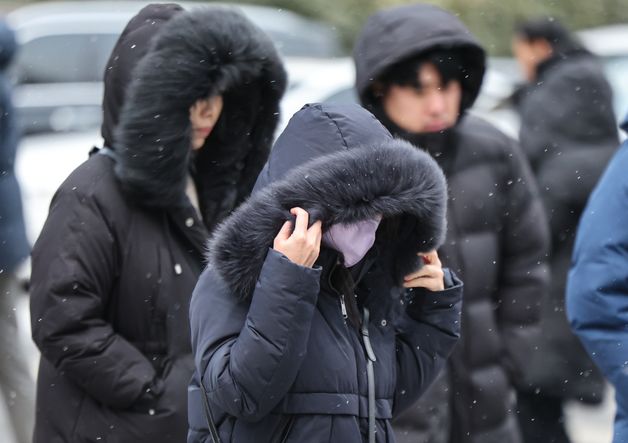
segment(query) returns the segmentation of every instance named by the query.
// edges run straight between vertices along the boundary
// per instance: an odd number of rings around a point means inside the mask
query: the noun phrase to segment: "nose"
[[[444,113],[446,105],[445,94],[441,88],[435,88],[430,91],[428,98],[428,109],[430,114],[433,115],[438,116]]]
[[[206,110],[201,114],[199,119],[203,126],[209,126],[213,125],[213,114],[208,110]]]

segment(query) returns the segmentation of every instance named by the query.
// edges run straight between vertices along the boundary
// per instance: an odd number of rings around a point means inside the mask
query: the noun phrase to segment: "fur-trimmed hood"
[[[251,295],[268,250],[283,223],[291,217],[289,210],[298,205],[309,212],[311,221],[322,220],[324,229],[336,223],[350,223],[382,215],[384,219],[400,216],[399,231],[383,245],[385,250],[379,250],[378,260],[388,257],[395,263],[383,263],[393,274],[396,283],[400,283],[403,276],[421,265],[416,252],[424,252],[440,247],[445,237],[447,188],[443,172],[430,156],[405,141],[397,140],[367,111],[357,105],[344,106],[315,104],[306,106],[294,116],[276,143],[269,160],[258,179],[254,194],[217,229],[209,244],[209,261],[237,296],[245,299]]]
[[[279,101],[285,89],[286,75],[274,45],[266,35],[235,9],[220,7],[205,7],[177,13],[156,31],[146,54],[132,70],[132,81],[128,88],[112,144],[117,158],[116,174],[126,193],[145,206],[166,208],[180,205],[187,200],[185,194],[187,178],[191,173],[196,183],[202,214],[207,225],[211,225],[218,215],[227,213],[250,193],[255,179],[267,158],[279,114]],[[216,126],[199,153],[191,153],[191,127],[189,117],[189,107],[199,99],[218,94],[223,95],[224,107]],[[131,46],[135,43],[127,38],[117,43]]]
[[[132,78],[133,71],[139,62],[147,53],[150,47],[151,40],[157,35],[159,29],[177,14],[183,11],[182,6],[175,4],[149,4],[142,8],[127,24],[118,39],[107,62],[104,73],[104,90],[102,107],[103,113],[103,121],[101,127],[101,133],[106,147],[114,148],[114,132],[119,120],[122,107],[125,101],[125,97]]]

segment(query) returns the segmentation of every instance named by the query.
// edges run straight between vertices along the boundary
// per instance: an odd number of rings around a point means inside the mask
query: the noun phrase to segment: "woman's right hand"
[[[308,267],[312,267],[319,255],[322,235],[321,221],[316,221],[308,230],[309,218],[309,214],[301,208],[295,207],[289,212],[296,217],[294,229],[292,229],[292,221],[286,221],[277,235],[274,240],[273,249],[281,253],[294,263],[301,266]]]

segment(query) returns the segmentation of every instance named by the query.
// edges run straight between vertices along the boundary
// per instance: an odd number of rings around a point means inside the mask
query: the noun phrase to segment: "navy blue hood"
[[[431,157],[407,142],[394,139],[374,116],[358,105],[307,105],[295,114],[277,141],[255,187],[253,195],[218,228],[209,243],[209,260],[234,293],[241,298],[250,297],[269,247],[284,222],[291,218],[290,209],[298,205],[308,211],[312,222],[320,219],[323,223],[323,229],[337,223],[352,223],[382,215],[384,220],[395,217],[400,218],[399,229],[386,245],[381,257],[394,257],[394,263],[388,266],[396,283],[400,284],[404,275],[421,266],[416,252],[425,252],[441,246],[445,236],[447,188],[443,173]]]
[[[356,105],[308,104],[292,117],[286,128],[275,142],[269,158],[255,185],[254,192],[271,183],[281,179],[288,173],[300,165],[318,157],[354,148],[358,148],[376,144],[390,142],[393,138],[389,131],[369,112]]]

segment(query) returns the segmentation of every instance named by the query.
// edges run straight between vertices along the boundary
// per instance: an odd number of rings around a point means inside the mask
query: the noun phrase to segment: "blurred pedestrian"
[[[628,332],[626,327],[628,323],[628,185],[628,142],[625,142],[611,161],[591,196],[583,213],[576,237],[572,266],[568,277],[566,301],[567,313],[574,331],[582,341],[586,350],[615,388],[616,409],[613,443],[628,443]],[[622,127],[628,132],[628,117]]]
[[[515,385],[522,380],[522,372],[531,353],[530,340],[537,331],[540,299],[547,286],[547,268],[544,260],[547,249],[548,232],[541,204],[528,164],[516,143],[489,124],[467,114],[479,92],[485,69],[485,52],[469,31],[453,14],[432,5],[415,4],[381,10],[370,17],[357,41],[354,52],[357,73],[356,86],[362,104],[376,115],[393,134],[427,151],[442,166],[449,184],[448,239],[439,250],[443,263],[462,275],[466,286],[462,317],[461,340],[449,360],[446,371],[416,405],[396,422],[396,434],[399,442],[520,442],[520,434],[515,413]]]
[[[257,182],[254,195],[217,230],[211,243],[208,268],[201,276],[191,301],[191,322],[196,371],[190,390],[190,443],[211,441],[203,407],[202,380],[210,415],[223,442],[394,442],[390,418],[413,402],[437,374],[458,338],[462,283],[448,270],[442,268],[435,248],[445,239],[446,185],[442,171],[430,157],[403,141],[397,141],[370,113],[355,105],[308,105],[295,115],[272,149],[270,159]],[[413,289],[412,298],[402,305],[402,286]]]
[[[42,354],[38,382],[35,442],[184,442],[187,432],[187,386],[193,371],[188,318],[189,299],[203,264],[204,245],[210,229],[247,196],[267,156],[277,120],[278,103],[285,86],[285,73],[272,42],[239,12],[218,7],[185,12],[174,4],[147,5],[130,21],[117,42],[106,68],[103,135],[105,147],[76,169],[55,193],[47,221],[33,251],[31,319],[34,339]]]
[[[14,433],[19,443],[31,442],[34,418],[34,383],[31,379],[26,357],[20,345],[21,341],[18,334],[16,314],[16,304],[18,297],[25,295],[25,290],[18,280],[17,271],[19,266],[28,256],[30,249],[26,236],[20,192],[14,169],[18,137],[17,128],[9,83],[5,73],[17,49],[15,35],[5,22],[0,19],[0,389],[13,430],[6,430]]]
[[[521,119],[520,142],[533,167],[550,225],[551,239],[550,263],[552,275],[549,294],[542,306],[542,333],[537,344],[538,350],[529,356],[526,383],[518,393],[520,422],[525,441],[531,443],[542,441],[550,443],[568,442],[562,406],[565,400],[576,400],[591,404],[601,403],[605,384],[603,377],[571,331],[564,310],[566,281],[578,221],[592,190],[619,143],[610,85],[605,78],[600,62],[589,52],[554,18],[548,17],[522,22],[516,29],[513,41],[513,51],[529,83],[516,94]]]

